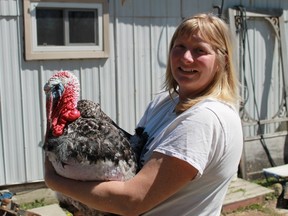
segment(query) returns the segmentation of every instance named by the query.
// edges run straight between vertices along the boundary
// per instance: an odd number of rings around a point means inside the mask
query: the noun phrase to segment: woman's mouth
[[[181,67],[178,68],[178,69],[183,72],[190,73],[196,73],[199,71],[192,69],[188,69]]]

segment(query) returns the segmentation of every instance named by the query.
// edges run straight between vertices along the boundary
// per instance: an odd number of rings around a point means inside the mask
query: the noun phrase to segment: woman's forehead
[[[201,34],[200,35],[199,31],[197,32],[188,33],[182,34],[178,34],[178,36],[175,41],[184,41],[198,43],[205,43],[209,44],[209,42],[203,38]]]

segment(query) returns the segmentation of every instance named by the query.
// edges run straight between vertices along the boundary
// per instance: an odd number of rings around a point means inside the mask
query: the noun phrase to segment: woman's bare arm
[[[125,182],[118,181],[96,182],[87,182],[77,181],[61,177],[55,173],[55,171],[50,162],[46,159],[45,179],[47,186],[54,190],[62,193],[91,207],[102,211],[109,212],[121,215],[139,215],[151,209],[175,193],[195,177],[197,173],[196,169],[185,161],[159,153],[153,153],[151,158],[136,176]]]

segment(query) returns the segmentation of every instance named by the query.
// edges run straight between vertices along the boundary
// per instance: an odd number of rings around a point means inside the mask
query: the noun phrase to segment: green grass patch
[[[34,201],[29,203],[25,203],[20,205],[20,209],[26,210],[40,207],[47,205],[45,202],[45,199],[43,198],[39,200],[37,199]]]
[[[254,183],[255,183],[264,187],[268,187],[268,188],[272,186],[273,185],[279,181],[277,179],[273,177],[268,177],[270,178],[265,179],[267,178],[261,178],[254,180],[250,181]]]
[[[247,212],[247,211],[260,212],[267,214],[269,214],[271,216],[279,216],[279,214],[272,210],[268,207],[264,206],[265,205],[254,203],[256,204],[252,204],[248,206],[240,208],[232,212],[234,213]]]

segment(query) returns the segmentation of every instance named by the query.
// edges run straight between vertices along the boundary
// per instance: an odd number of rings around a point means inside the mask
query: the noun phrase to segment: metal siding
[[[118,109],[117,112],[118,122],[122,127],[126,128],[129,132],[133,132],[135,125],[136,120],[135,117],[135,88],[134,83],[135,79],[134,68],[134,60],[135,55],[134,50],[134,46],[135,44],[133,36],[134,26],[132,18],[125,18],[121,17],[115,22],[116,32],[116,39],[115,52],[117,65],[116,70],[117,84],[116,82],[117,90],[117,105]]]
[[[150,67],[151,77],[151,93],[150,97],[153,98],[162,88],[163,81],[164,81],[167,62],[168,44],[169,44],[168,40],[168,36],[170,39],[170,35],[168,35],[167,27],[167,20],[168,19],[164,18],[163,19],[159,18],[160,19],[154,19],[153,23],[151,27],[150,35],[151,39],[150,44],[151,56],[150,54],[151,63]],[[146,106],[145,106],[141,108],[144,109],[147,107],[147,103]],[[139,119],[140,115],[138,114],[137,118]],[[145,111],[143,110],[142,110],[142,114]]]
[[[102,108],[104,112],[108,115],[116,122],[118,121],[117,118],[116,96],[116,82],[115,65],[110,61],[106,63],[108,65],[105,67],[101,67],[99,68],[100,72],[100,88],[101,86],[100,95],[103,95],[100,99],[100,103]]]
[[[122,4],[121,5],[121,1],[113,1],[113,3],[110,0],[109,4],[112,4],[110,5],[114,4],[114,12],[115,12],[114,16],[117,17],[133,17],[133,2],[135,1],[131,0],[124,0],[126,1]]]
[[[148,17],[152,16],[150,14],[150,8],[151,0],[144,0],[146,1],[140,0],[133,0],[133,7],[134,17]]]
[[[101,95],[100,88],[101,84],[100,83],[100,67],[96,67],[91,65],[91,67],[83,68],[81,68],[80,78],[81,94],[81,98],[91,100],[98,103],[101,103],[100,98],[100,93]]]
[[[0,185],[5,183],[5,176],[6,169],[5,171],[4,156],[5,158],[4,151],[4,145],[3,131],[3,127],[5,127],[3,120],[4,113],[3,112],[3,108],[2,108],[4,101],[2,100],[3,96],[2,97],[3,93],[2,92],[3,90],[1,86],[2,86],[2,74],[4,71],[2,67],[3,67],[4,63],[3,54],[5,53],[1,52],[0,53],[0,95],[0,145],[0,154],[2,159],[0,159]],[[2,44],[4,40],[4,20],[0,19],[0,48],[1,48],[0,50],[2,50]]]
[[[240,65],[246,69],[241,72],[241,84],[244,85],[247,80],[245,99],[245,108],[249,118],[242,118],[244,127],[244,153],[242,158],[244,171],[242,170],[245,178],[259,177],[263,168],[271,166],[271,162],[267,154],[269,153],[276,165],[281,165],[287,158],[287,127],[284,118],[285,110],[280,110],[281,103],[284,99],[283,92],[283,74],[280,56],[280,46],[279,41],[276,36],[274,28],[268,20],[261,18],[248,18],[247,21],[248,28],[246,41],[245,58],[245,63]],[[256,8],[278,8],[280,2],[275,0],[275,5],[272,7],[271,3],[264,1],[254,1],[249,7],[257,5]],[[257,124],[258,119],[267,122],[260,127]],[[285,9],[287,11],[287,1]],[[268,151],[263,150],[267,147]],[[272,23],[278,23],[273,20]],[[284,122],[276,122],[281,120]]]
[[[181,2],[181,1],[170,0],[166,0],[165,5],[166,3],[167,13],[166,17],[169,18],[173,17],[173,18],[177,17],[175,18],[180,18],[182,13]],[[160,6],[161,8],[161,5]]]
[[[116,68],[115,61],[116,63],[115,55],[114,46],[115,48],[114,32],[113,23],[110,23],[110,27],[109,31],[110,37],[110,51],[109,58],[102,63],[100,69],[100,80],[101,90],[100,95],[104,95],[104,96],[100,98],[101,108],[102,106],[103,111],[109,115],[115,122],[118,122],[117,115],[117,108],[116,103],[117,99],[117,95],[116,88],[117,90],[116,72]]]
[[[42,112],[40,104],[41,100],[42,90],[39,85],[39,73],[34,71],[29,71],[25,70],[21,71],[22,93],[22,99],[23,103],[22,107],[23,125],[23,138],[24,152],[23,152],[25,167],[25,181],[32,182],[37,180],[41,180],[43,176],[43,171],[42,167],[43,161],[42,151],[43,129],[45,126],[41,120],[41,112]]]
[[[283,83],[281,72],[280,62],[276,59],[279,59],[279,46],[272,28],[268,22],[264,20],[258,20],[248,21],[248,37],[246,43],[245,70],[246,71],[244,75],[247,81],[248,85],[247,91],[249,91],[248,98],[246,98],[246,109],[253,119],[271,119],[277,112],[279,108],[279,104],[281,103]],[[257,131],[250,131],[249,134],[257,134]],[[257,117],[259,112],[259,118]],[[252,90],[255,89],[255,92]]]
[[[4,143],[3,138],[2,119],[3,119],[2,108],[1,110],[2,106],[1,95],[1,89],[0,92],[0,145],[1,143],[0,150],[0,158],[2,158],[0,161],[0,165],[1,169],[0,174],[0,185],[4,184],[5,182],[5,173],[7,171],[3,168],[5,167],[4,160],[3,161],[4,155],[4,151],[3,147],[5,146],[1,145]],[[1,60],[0,62],[1,64]]]
[[[153,21],[153,26],[151,30],[151,57],[151,78],[152,86],[151,97],[153,97],[162,90],[162,86],[165,78],[166,68],[168,56],[169,43],[176,26],[180,21],[180,18],[160,18]]]
[[[17,0],[0,0],[0,156],[0,185],[31,182],[41,180],[43,176],[43,154],[41,148],[46,127],[45,116],[45,98],[43,87],[48,78],[55,72],[59,70],[71,70],[79,77],[81,85],[81,98],[89,99],[100,103],[103,110],[122,127],[132,133],[136,124],[142,115],[149,101],[161,90],[165,75],[167,60],[168,45],[176,27],[182,18],[201,12],[214,11],[213,6],[221,1],[185,0],[180,1],[170,0],[126,0],[122,6],[120,1],[109,1],[110,15],[110,53],[108,59],[35,61],[24,61],[22,50],[23,46],[22,19],[18,17],[22,7]],[[263,116],[272,116],[278,108],[275,104],[279,103],[282,92],[282,84],[281,69],[278,62],[270,60],[265,64],[268,55],[271,59],[277,59],[279,54],[276,50],[278,44],[264,32],[272,32],[268,24],[256,21],[252,23],[248,33],[252,51],[253,70],[257,71],[255,79],[260,81],[256,88],[257,101],[260,105]],[[280,7],[288,10],[288,1],[250,0],[232,0],[225,2],[225,7],[243,4],[247,7],[275,8]],[[250,97],[248,109],[255,117],[255,108]],[[255,131],[248,130],[253,135]],[[248,87],[251,91],[251,82]]]
[[[135,110],[136,114],[135,118],[143,114],[144,110],[151,98],[152,83],[151,82],[151,58],[150,60],[151,52],[151,40],[154,40],[150,36],[150,30],[151,32],[150,23],[150,19],[135,18],[134,37],[134,46],[135,60],[134,64],[135,82],[135,104],[136,102]]]
[[[213,3],[216,1],[210,0],[202,0],[195,1],[187,0],[183,0],[182,3],[182,10],[183,18],[185,17],[189,17],[202,12],[213,12]]]
[[[16,183],[25,181],[25,168],[26,170],[24,152],[23,121],[22,104],[21,83],[19,67],[18,44],[18,31],[16,19],[10,18],[0,19],[0,30],[1,34],[0,38],[1,52],[0,56],[1,60],[0,69],[1,73],[0,74],[1,111],[2,131],[2,143],[1,147],[3,152],[3,156],[2,160],[3,167],[1,167],[0,171],[4,178],[1,183]]]
[[[167,9],[168,4],[166,2],[168,1],[164,0],[159,0],[155,1],[155,0],[153,1],[149,1],[149,7],[150,17],[164,17],[167,15],[167,11],[168,7]]]
[[[0,0],[0,16],[15,16],[19,15],[19,5],[18,7],[19,3],[18,0]]]

